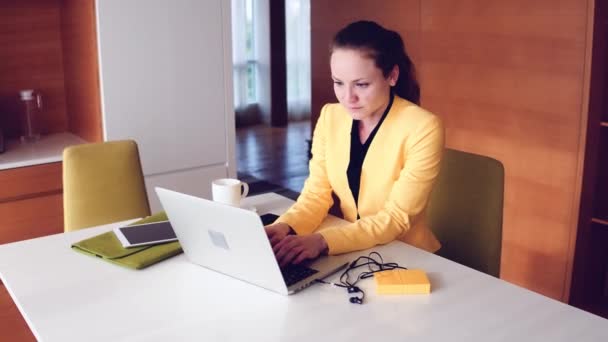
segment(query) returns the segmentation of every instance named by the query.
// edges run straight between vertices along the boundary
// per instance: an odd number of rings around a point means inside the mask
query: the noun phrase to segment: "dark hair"
[[[395,94],[413,103],[419,104],[420,100],[420,88],[416,78],[414,66],[406,52],[403,40],[397,32],[386,29],[372,21],[358,21],[348,25],[342,29],[335,35],[332,45],[332,51],[338,48],[347,48],[360,50],[369,54],[374,60],[377,67],[382,70],[384,76],[387,77],[396,64],[399,68],[399,77],[396,84],[392,89]]]

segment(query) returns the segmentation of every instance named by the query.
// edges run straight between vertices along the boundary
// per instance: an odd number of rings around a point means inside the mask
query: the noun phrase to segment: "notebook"
[[[283,270],[279,267],[259,216],[254,212],[169,190],[156,187],[156,192],[165,211],[173,227],[184,252],[190,262],[239,280],[285,295],[292,294],[312,284],[315,280],[324,278],[334,273],[347,265],[347,260],[340,256],[323,256],[303,266],[294,266]],[[294,280],[290,274],[294,270],[304,278]]]

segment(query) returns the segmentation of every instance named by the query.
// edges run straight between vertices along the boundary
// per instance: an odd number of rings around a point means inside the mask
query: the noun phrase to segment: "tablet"
[[[125,248],[169,242],[178,240],[169,221],[161,221],[150,223],[133,225],[115,228],[114,233],[121,243]]]

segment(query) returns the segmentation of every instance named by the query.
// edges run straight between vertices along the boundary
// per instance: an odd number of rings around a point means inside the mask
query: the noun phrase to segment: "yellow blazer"
[[[444,132],[441,122],[437,116],[396,95],[391,108],[372,141],[362,167],[359,196],[357,209],[347,178],[347,169],[350,158],[350,137],[353,120],[341,104],[328,104],[323,107],[313,135],[312,158],[309,164],[310,174],[296,203],[277,220],[291,226],[299,236],[315,232],[333,204],[332,190],[340,200],[340,206],[344,217],[350,224],[319,230],[327,242],[330,255],[365,249],[397,239],[434,253],[441,246],[426,224],[425,210],[433,184],[438,174],[444,145]]]

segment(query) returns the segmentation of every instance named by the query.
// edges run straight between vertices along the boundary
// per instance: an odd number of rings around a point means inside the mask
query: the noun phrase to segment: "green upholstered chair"
[[[133,218],[144,217],[150,215],[150,210],[137,145],[134,141],[129,140],[77,145],[66,148],[63,153],[63,192],[64,214],[64,228],[66,232]]]
[[[442,245],[437,254],[459,263],[494,276],[498,277],[500,273],[500,267],[502,236],[503,203],[504,183],[504,169],[502,163],[494,159],[488,157],[450,149],[446,149],[442,162],[441,170],[431,196],[427,211],[427,217],[430,226]]]

